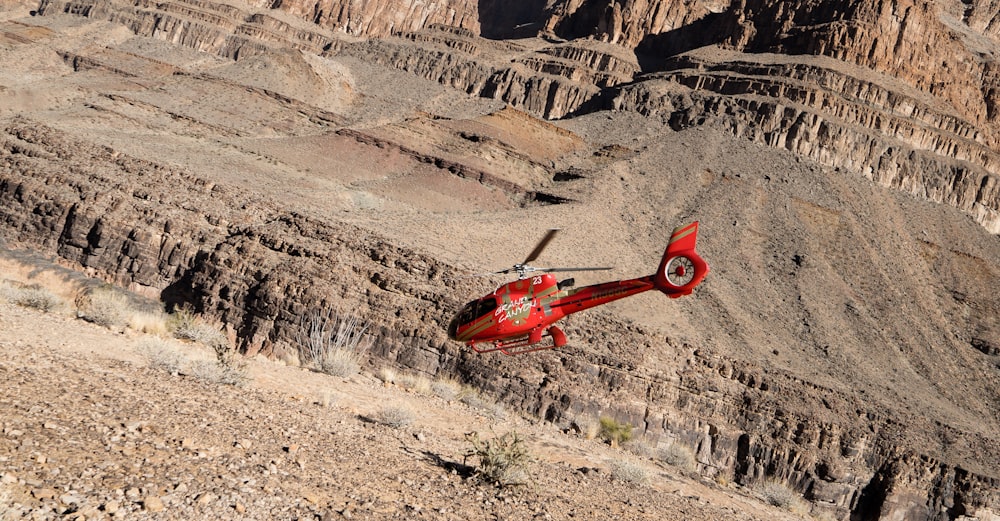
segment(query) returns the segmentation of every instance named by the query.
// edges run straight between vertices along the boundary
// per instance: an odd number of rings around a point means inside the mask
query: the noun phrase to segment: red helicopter
[[[709,272],[709,266],[695,251],[698,227],[698,221],[675,228],[656,274],[633,279],[609,282],[573,289],[573,278],[558,282],[552,272],[607,270],[612,268],[604,267],[582,268],[537,268],[526,265],[538,257],[559,230],[550,229],[523,262],[492,274],[517,273],[519,279],[500,286],[490,294],[466,304],[451,321],[448,327],[448,338],[463,342],[478,353],[498,351],[509,356],[564,346],[567,341],[566,336],[554,323],[568,315],[656,288],[672,298],[690,294]],[[552,340],[543,342],[543,337]]]

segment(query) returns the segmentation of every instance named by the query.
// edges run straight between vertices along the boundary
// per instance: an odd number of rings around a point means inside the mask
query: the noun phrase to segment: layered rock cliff
[[[125,23],[136,32],[231,57],[247,56],[263,45],[289,45],[314,52],[345,53],[408,71],[473,94],[495,98],[551,119],[606,108],[661,114],[680,126],[712,123],[771,146],[782,147],[853,174],[865,175],[881,184],[964,209],[992,233],[1000,233],[997,156],[1000,151],[1000,67],[997,5],[989,2],[741,2],[559,2],[545,8],[529,3],[514,9],[464,2],[397,3],[277,2],[273,7],[308,19],[323,27],[372,39],[355,44],[317,31],[293,30],[276,16],[203,1],[126,5],[81,1],[43,1],[39,12],[71,12]],[[480,38],[509,36],[525,30],[553,37],[552,44],[530,46]],[[697,49],[712,45],[732,50],[707,60]],[[824,56],[819,64],[802,62],[796,56]]]
[[[31,120],[15,120],[5,128],[0,183],[1,216],[7,240],[53,254],[89,272],[173,304],[187,304],[222,321],[247,350],[284,358],[293,352],[301,317],[319,306],[353,310],[371,320],[377,334],[372,359],[433,375],[458,375],[515,408],[564,426],[602,413],[632,424],[653,444],[679,444],[695,450],[700,473],[714,479],[748,484],[767,479],[784,480],[812,502],[814,514],[841,518],[947,519],[962,515],[989,516],[999,503],[997,478],[959,453],[974,453],[983,466],[1000,459],[1000,453],[991,434],[892,407],[851,390],[806,381],[792,372],[657,335],[655,331],[604,315],[577,319],[566,331],[587,348],[507,360],[478,356],[446,340],[443,323],[458,304],[456,279],[448,276],[455,268],[428,256],[398,246],[367,230],[294,213],[268,195],[216,183],[181,169],[139,159],[105,147],[82,142]],[[970,287],[965,301],[978,307],[988,303]],[[947,270],[946,252],[936,252],[941,270]],[[982,330],[977,338],[990,343],[990,332]]]
[[[100,90],[84,102],[86,117],[121,122],[155,118],[157,131],[206,138],[213,155],[235,151],[271,162],[278,185],[330,174],[319,163],[346,160],[329,157],[292,170],[299,150],[350,141],[355,155],[389,170],[351,180],[352,187],[386,183],[426,166],[428,179],[471,180],[504,209],[572,201],[587,183],[601,183],[592,199],[626,198],[620,207],[586,206],[586,212],[605,211],[627,223],[615,244],[668,225],[660,221],[715,212],[713,278],[699,301],[706,311],[686,317],[714,331],[694,342],[612,314],[582,317],[565,328],[583,348],[512,360],[477,357],[444,339],[443,325],[467,294],[483,290],[448,278],[457,268],[376,228],[298,209],[246,183],[130,153],[99,131],[82,138],[30,117],[7,120],[0,148],[0,238],[57,256],[70,265],[172,304],[188,303],[220,321],[247,352],[282,357],[292,354],[301,316],[317,306],[353,309],[373,322],[378,338],[372,360],[434,375],[459,375],[517,408],[569,428],[575,419],[605,413],[631,423],[656,444],[679,443],[696,451],[700,474],[747,485],[766,479],[784,480],[812,501],[814,512],[842,519],[988,519],[1000,510],[995,465],[1000,459],[994,433],[998,353],[996,245],[951,243],[960,225],[956,219],[907,228],[904,210],[872,211],[890,199],[851,199],[860,189],[840,176],[860,177],[966,211],[992,233],[998,233],[997,3],[651,2],[467,3],[323,2],[244,5],[203,0],[131,3],[42,1],[42,17],[67,13],[122,24],[138,35],[247,63],[283,49],[384,65],[475,95],[490,97],[569,126],[578,118],[628,113],[666,122],[680,135],[707,126],[832,169],[808,178],[799,163],[733,164],[720,168],[696,162],[663,183],[633,188],[644,177],[667,176],[677,155],[647,155],[663,143],[581,145],[582,138],[544,160],[524,153],[478,121],[455,123],[450,142],[476,144],[421,147],[407,141],[414,128],[370,122],[349,129],[348,118],[289,95],[128,53],[81,46],[58,53],[70,71],[130,78],[128,88]],[[203,83],[248,96],[207,116],[198,112]],[[508,118],[505,129],[543,128],[537,142],[569,137],[526,116]],[[807,370],[773,361],[789,351],[803,357]],[[867,240],[884,223],[895,249]],[[135,77],[176,79],[144,89]],[[894,394],[909,378],[920,392]],[[415,182],[385,196],[403,197]],[[471,212],[457,215],[474,222],[484,217]],[[657,193],[647,205],[638,194]]]

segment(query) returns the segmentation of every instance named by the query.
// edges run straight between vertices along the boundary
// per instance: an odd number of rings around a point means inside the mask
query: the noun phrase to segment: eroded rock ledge
[[[286,46],[312,53],[343,53],[406,71],[476,95],[494,98],[547,118],[560,118],[599,109],[631,110],[668,118],[678,126],[712,124],[761,143],[788,149],[819,162],[871,178],[877,183],[964,210],[994,234],[1000,231],[1000,22],[995,1],[871,3],[806,1],[686,2],[557,2],[547,7],[528,3],[517,7],[467,2],[404,4],[389,2],[276,2],[273,10],[235,7],[206,0],[177,0],[128,4],[90,0],[43,0],[38,11],[43,14],[65,12],[123,23],[135,32],[236,59],[257,53],[270,46]],[[316,23],[313,30],[281,19],[276,9]],[[545,36],[546,40],[487,40],[526,32]],[[730,49],[713,56],[696,48]],[[385,16],[402,8],[407,16]]]
[[[460,375],[515,408],[563,425],[586,415],[611,414],[638,427],[655,444],[679,443],[695,451],[700,474],[749,484],[766,476],[787,481],[814,503],[814,514],[827,513],[839,519],[857,518],[939,519],[941,513],[988,516],[1000,509],[1000,481],[977,471],[932,457],[907,447],[936,446],[940,435],[960,436],[986,462],[1000,461],[995,440],[973,432],[958,432],[931,419],[881,411],[854,395],[806,382],[789,374],[680,343],[608,317],[577,320],[571,334],[593,347],[530,359],[479,357],[446,341],[440,319],[456,308],[453,284],[445,275],[454,268],[347,225],[320,221],[284,210],[265,196],[214,184],[184,171],[132,157],[109,148],[80,142],[39,123],[22,119],[11,122],[0,136],[0,219],[10,240],[83,267],[91,273],[139,291],[162,295],[167,302],[187,303],[225,322],[249,352],[283,356],[293,348],[300,318],[317,306],[351,308],[370,318],[379,338],[372,356],[429,375]],[[170,192],[157,189],[166,183],[178,188]],[[660,356],[654,365],[647,360],[652,352]]]

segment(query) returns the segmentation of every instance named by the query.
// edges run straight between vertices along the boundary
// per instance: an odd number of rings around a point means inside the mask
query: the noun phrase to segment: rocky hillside
[[[496,3],[297,3],[47,1],[5,11],[1,27],[0,235],[9,247],[32,249],[171,306],[187,304],[220,321],[246,353],[295,360],[300,317],[319,307],[354,311],[370,323],[378,338],[370,361],[470,382],[517,409],[566,428],[581,416],[610,415],[633,424],[653,444],[683,443],[697,454],[699,474],[722,482],[786,482],[810,501],[813,515],[845,519],[993,519],[999,512],[1000,297],[998,68],[999,39],[996,3],[700,2],[526,3],[515,9]],[[443,327],[462,303],[501,282],[464,276],[517,263],[547,227],[565,229],[542,260],[556,264],[615,265],[620,278],[652,272],[672,227],[695,218],[703,223],[700,250],[714,271],[695,295],[675,302],[647,294],[565,321],[572,347],[513,359],[476,355],[446,339]],[[581,273],[580,284],[601,279]]]

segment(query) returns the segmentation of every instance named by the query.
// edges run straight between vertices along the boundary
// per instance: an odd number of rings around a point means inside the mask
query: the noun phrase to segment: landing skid
[[[532,341],[531,335],[495,342],[489,347],[478,348],[473,342],[468,345],[478,353],[488,353],[498,351],[505,355],[511,356],[551,349],[564,346],[566,343],[566,336],[561,330],[554,326],[548,329],[545,334],[536,340]]]

